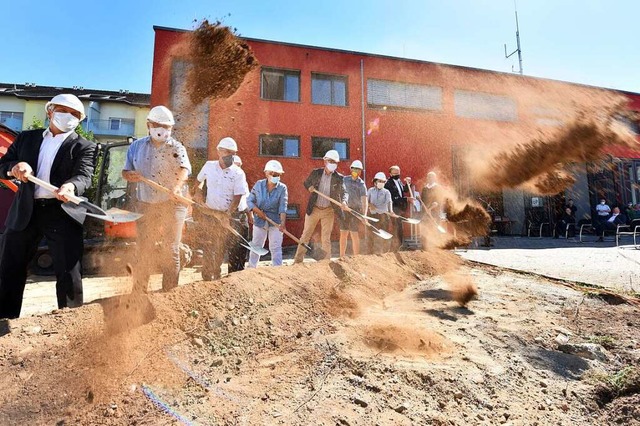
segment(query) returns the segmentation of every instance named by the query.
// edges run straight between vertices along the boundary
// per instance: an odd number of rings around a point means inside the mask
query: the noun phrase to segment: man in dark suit
[[[333,227],[335,214],[341,215],[343,211],[348,211],[348,197],[344,185],[344,176],[336,172],[337,165],[339,161],[339,153],[335,150],[329,150],[324,157],[324,167],[313,170],[303,184],[311,193],[307,206],[303,232],[300,240],[305,244],[309,242],[318,224],[321,224],[321,239],[322,249],[326,252],[325,259],[331,259],[331,234]],[[299,243],[294,259],[295,264],[303,261],[306,250],[303,245]],[[337,206],[326,199],[317,195],[314,190],[324,194],[341,203],[342,207]]]
[[[609,230],[616,230],[619,225],[624,225],[628,222],[626,216],[620,213],[620,207],[614,207],[611,215],[605,220],[596,222],[595,226],[596,234],[598,238],[596,242],[603,242],[603,235],[604,231]]]
[[[56,273],[56,294],[59,308],[80,306],[83,301],[81,266],[83,247],[83,227],[65,213],[61,206],[69,194],[81,195],[90,186],[94,165],[95,144],[80,137],[74,130],[85,117],[83,104],[76,96],[66,94],[55,96],[45,107],[50,124],[47,130],[33,130],[20,133],[5,155],[0,160],[0,178],[8,178],[10,174],[22,182],[10,209],[6,223],[7,229],[3,237],[0,264],[0,318],[17,318],[20,314],[29,261],[34,257],[40,240],[46,237]],[[54,194],[29,182],[28,175],[33,175],[60,188]]]
[[[385,185],[385,187],[391,194],[393,210],[396,215],[404,216],[409,202],[413,202],[414,198],[405,196],[409,193],[409,185],[411,185],[411,179],[407,177],[404,185],[400,179],[400,170],[399,166],[395,165],[390,167],[389,172],[390,176]],[[403,222],[399,217],[395,221],[395,227],[396,240],[392,247],[392,251],[397,250],[403,243]]]

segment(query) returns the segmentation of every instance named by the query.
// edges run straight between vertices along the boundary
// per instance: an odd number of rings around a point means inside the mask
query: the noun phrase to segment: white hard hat
[[[386,176],[384,172],[377,172],[374,177],[374,180],[386,181],[387,180]]]
[[[241,159],[240,156],[234,154],[233,159],[234,164],[242,165],[243,164]]]
[[[351,168],[357,168],[362,170],[363,168],[362,162],[360,160],[356,160],[354,161],[353,161],[350,167]]]
[[[238,150],[236,142],[233,138],[229,137],[225,137],[220,140],[217,146],[217,148],[221,148],[236,152]]]
[[[173,126],[175,123],[174,118],[172,113],[169,109],[164,106],[157,106],[152,108],[149,112],[147,117],[147,121],[151,121],[162,125],[166,125]]]
[[[394,165],[389,168],[390,171],[394,169],[398,170],[399,171],[400,171],[400,167],[398,165]]]
[[[269,171],[282,174],[284,171],[280,162],[276,160],[269,160],[266,164],[264,170],[264,172]]]
[[[58,105],[68,107],[76,111],[80,112],[81,116],[81,122],[86,117],[85,113],[84,106],[80,100],[75,95],[71,94],[60,94],[53,97],[50,101],[46,103],[45,107],[45,111],[48,112],[51,105]]]
[[[328,159],[332,160],[336,162],[339,162],[340,159],[339,154],[336,150],[329,150],[325,155],[323,158],[324,159]]]
[[[432,171],[431,171],[429,172],[428,172],[427,176],[431,176],[436,177],[436,173]]]

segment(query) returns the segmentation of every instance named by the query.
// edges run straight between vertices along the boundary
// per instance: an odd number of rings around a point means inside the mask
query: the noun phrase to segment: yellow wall
[[[149,112],[149,108],[143,107],[137,107],[135,114],[135,137],[140,138],[148,135],[148,132],[146,124],[146,118]]]
[[[46,118],[45,107],[46,101],[32,100],[25,101],[24,109],[23,130],[25,130],[29,128],[33,122],[34,118],[40,120],[44,124]]]

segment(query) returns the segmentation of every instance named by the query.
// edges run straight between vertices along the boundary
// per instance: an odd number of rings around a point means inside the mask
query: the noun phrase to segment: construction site
[[[205,280],[196,255],[181,268],[179,288],[159,292],[161,277],[154,271],[148,293],[132,292],[134,271],[153,260],[154,253],[135,254],[135,244],[123,243],[92,255],[100,257],[84,277],[84,307],[56,309],[55,280],[32,273],[28,278],[20,319],[0,319],[0,425],[509,425],[640,425],[640,247],[636,241],[640,226],[620,236],[607,234],[603,243],[595,243],[596,233],[577,239],[547,237],[542,224],[553,216],[553,197],[575,194],[586,212],[604,193],[590,181],[591,170],[608,168],[623,153],[640,153],[639,136],[621,124],[637,119],[637,94],[499,75],[486,79],[475,71],[422,63],[399,69],[398,76],[425,75],[482,91],[501,89],[518,103],[533,108],[543,104],[562,125],[544,126],[532,119],[520,123],[476,121],[461,127],[452,108],[459,93],[445,88],[442,113],[427,118],[429,133],[423,153],[397,147],[399,161],[422,187],[427,170],[437,169],[446,190],[442,216],[424,218],[411,226],[417,245],[382,253],[336,256],[336,246],[330,259],[292,263],[296,243],[286,239],[284,266],[272,267],[264,257],[257,268],[225,274],[218,280]],[[235,124],[250,142],[240,149],[251,181],[260,176],[266,157],[258,150],[268,126],[294,114],[279,105],[266,114],[247,95],[258,93],[265,60],[268,43],[245,41],[221,24],[204,20],[192,32],[157,29],[152,104],[171,104],[177,117],[176,131],[186,141],[199,141],[205,109],[207,138],[216,141]],[[368,181],[388,163],[389,150],[381,149],[381,132],[392,132],[411,121],[392,121],[393,108],[375,109],[380,120],[365,118],[365,75],[359,57],[352,70],[362,83],[362,92],[349,94],[362,101],[362,111],[344,111],[345,130],[354,116],[349,159],[362,158],[369,151]],[[282,160],[300,222],[290,221],[293,234],[300,235],[308,193],[301,184],[313,165],[322,161],[314,153],[306,164],[293,158]],[[126,208],[119,202],[126,188],[103,177],[95,201],[102,209]],[[214,158],[215,145],[185,144],[192,157]],[[304,60],[317,54],[312,48],[295,46]],[[490,211],[482,200],[485,193],[501,211]],[[100,232],[109,232],[118,222],[111,215]],[[189,63],[179,81],[174,78],[178,63]],[[322,126],[331,124],[331,116],[321,113],[315,118]],[[311,124],[299,133],[303,139],[317,134]],[[621,203],[634,196],[612,189]],[[508,117],[507,103],[491,105]],[[367,64],[392,59],[367,57]],[[116,155],[101,168],[114,168]],[[495,224],[516,224],[507,232]],[[362,148],[355,145],[362,129]],[[453,147],[452,139],[468,141]],[[273,133],[290,134],[285,128]]]

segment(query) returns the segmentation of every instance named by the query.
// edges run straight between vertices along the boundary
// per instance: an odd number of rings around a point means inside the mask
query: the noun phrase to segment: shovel
[[[395,214],[391,213],[388,213],[389,216],[393,218],[399,219],[404,222],[414,225],[420,224],[422,222],[418,219],[414,218],[407,218],[400,215]]]
[[[284,228],[283,233],[286,235],[299,245],[302,245],[312,257],[321,259],[326,256],[326,252],[321,248],[317,248],[313,249],[312,247],[307,244],[303,242],[291,233]],[[270,224],[277,227],[279,225],[274,221],[265,215],[265,220]]]
[[[438,231],[443,234],[446,234],[447,232],[445,228],[439,224],[437,222],[431,213],[431,209],[427,208],[427,207],[424,202],[420,198],[420,202],[428,216],[433,222],[436,226]]]
[[[79,224],[83,224],[87,215],[102,220],[115,223],[123,223],[132,222],[142,217],[142,214],[114,208],[105,211],[101,208],[89,202],[86,198],[74,195],[70,195],[66,197],[69,201],[62,204],[61,206],[64,211]],[[27,178],[30,182],[42,187],[53,193],[59,188],[32,175],[28,175]]]
[[[173,196],[181,203],[198,207],[202,213],[215,218],[223,227],[230,231],[236,236],[242,240],[241,245],[251,251],[261,256],[267,254],[269,250],[257,246],[248,241],[245,237],[232,227],[228,223],[225,219],[220,217],[215,211],[202,204],[196,202],[181,195],[175,194],[169,189],[152,180],[142,177],[141,176],[140,180],[155,189]]]
[[[373,233],[381,238],[388,240],[393,238],[393,235],[386,231],[375,227],[366,220],[364,222],[365,226],[372,228]],[[314,189],[314,191],[317,195],[322,197],[328,200],[334,204],[338,206],[342,207],[342,204],[330,197]],[[349,212],[359,219],[363,218],[367,218],[367,216],[362,215],[349,209]],[[375,219],[374,217],[370,219]]]

